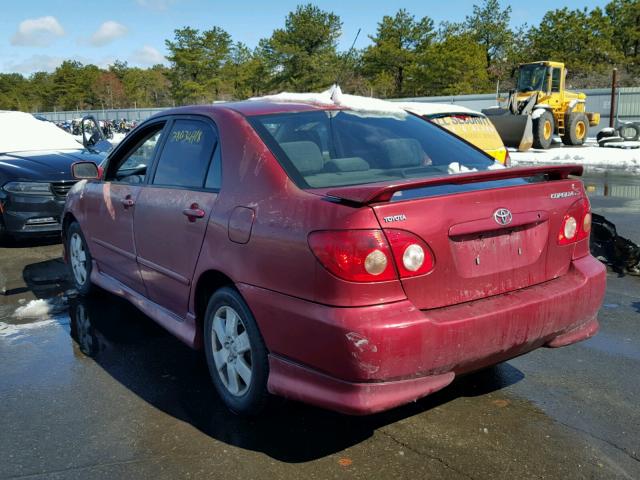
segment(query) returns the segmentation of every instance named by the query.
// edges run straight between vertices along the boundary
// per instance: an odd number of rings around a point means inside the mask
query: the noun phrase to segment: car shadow
[[[95,289],[91,296],[85,298],[75,297],[70,299],[70,333],[82,354],[92,357],[96,363],[116,380],[145,401],[175,418],[188,423],[207,435],[230,445],[263,453],[280,461],[294,463],[310,461],[344,450],[372,436],[376,429],[433,408],[459,397],[472,397],[499,390],[520,381],[525,375],[507,363],[458,379],[446,389],[409,405],[379,414],[363,417],[352,417],[281,399],[274,399],[266,411],[258,418],[243,418],[230,413],[216,396],[202,353],[189,349],[126,301],[102,290]]]
[[[39,262],[29,264],[22,268],[22,283],[14,282],[14,285],[8,285],[2,280],[3,272],[0,270],[0,295],[5,297],[18,296],[31,292],[38,299],[43,299],[48,300],[57,297],[61,297],[64,292],[72,286],[68,274],[68,268],[61,257],[57,257]],[[58,302],[63,301],[58,298]]]
[[[70,288],[71,284],[68,275],[68,268],[61,257],[60,257],[26,265],[23,270],[22,275],[25,286],[19,289],[26,291],[31,291],[37,298],[48,299],[59,295]],[[11,291],[7,291],[4,295],[10,295]]]

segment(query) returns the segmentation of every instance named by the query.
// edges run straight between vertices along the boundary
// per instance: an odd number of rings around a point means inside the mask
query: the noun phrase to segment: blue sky
[[[185,26],[206,29],[216,25],[228,31],[235,39],[254,47],[261,38],[269,36],[274,29],[283,26],[285,15],[303,1],[290,0],[274,1],[239,0],[229,1],[207,0],[145,0],[67,1],[39,0],[17,1],[3,2],[0,22],[0,71],[28,74],[40,70],[52,71],[63,59],[71,58],[83,62],[105,66],[118,59],[143,67],[164,61],[165,48],[164,40],[173,36],[173,30]],[[340,16],[343,22],[343,34],[339,44],[343,50],[349,47],[358,29],[363,28],[356,46],[362,48],[368,44],[368,35],[374,33],[378,21],[385,15],[392,15],[402,6],[418,17],[429,15],[437,24],[441,21],[461,21],[480,0],[408,0],[398,3],[387,0],[349,1],[328,0],[313,2],[325,10],[331,10]],[[563,7],[576,8],[603,6],[608,2],[601,0],[566,0],[562,2],[551,0],[523,0],[503,2],[512,6],[512,25],[537,24],[546,10]]]

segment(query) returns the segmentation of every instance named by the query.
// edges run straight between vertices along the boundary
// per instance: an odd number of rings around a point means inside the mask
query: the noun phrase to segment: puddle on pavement
[[[627,199],[640,199],[640,176],[636,175],[629,175],[611,174],[607,172],[601,174],[591,173],[585,174],[581,177],[588,195],[593,197],[596,196],[626,198]]]

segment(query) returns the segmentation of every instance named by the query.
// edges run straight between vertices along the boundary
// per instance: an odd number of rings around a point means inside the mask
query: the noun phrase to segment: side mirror
[[[98,166],[94,162],[86,161],[76,162],[71,165],[71,170],[72,176],[76,179],[80,180],[85,179],[100,179],[100,174]]]

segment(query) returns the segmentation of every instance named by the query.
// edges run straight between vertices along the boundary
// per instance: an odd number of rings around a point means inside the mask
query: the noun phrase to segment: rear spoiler
[[[497,170],[490,170],[411,180],[407,180],[389,184],[368,184],[356,186],[340,187],[325,191],[324,196],[333,199],[363,205],[389,201],[394,193],[405,190],[442,185],[457,185],[505,179],[520,178],[546,174],[549,180],[556,180],[567,179],[569,175],[581,176],[583,172],[583,165],[559,165],[557,166],[544,166],[509,168]]]

